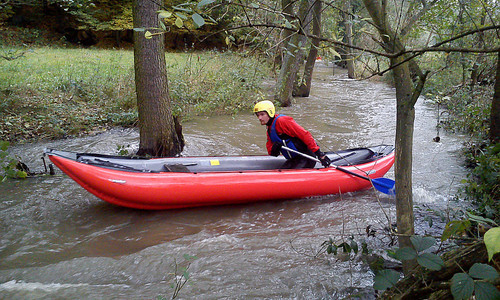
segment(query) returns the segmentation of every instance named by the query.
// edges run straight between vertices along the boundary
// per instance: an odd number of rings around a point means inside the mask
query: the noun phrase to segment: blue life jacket
[[[274,119],[268,131],[268,132],[270,139],[273,143],[276,142],[280,143],[285,146],[294,150],[298,151],[297,147],[289,137],[285,139],[280,138],[276,131],[276,123],[278,119],[284,115],[278,114]],[[281,154],[287,159],[289,159],[297,156],[298,154],[288,151],[284,149],[281,149]]]

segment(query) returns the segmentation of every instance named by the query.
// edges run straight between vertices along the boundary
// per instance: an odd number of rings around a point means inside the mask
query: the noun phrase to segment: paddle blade
[[[395,181],[391,179],[381,177],[383,178],[380,178],[372,179],[372,182],[375,188],[379,191],[386,194],[391,195],[395,195]]]

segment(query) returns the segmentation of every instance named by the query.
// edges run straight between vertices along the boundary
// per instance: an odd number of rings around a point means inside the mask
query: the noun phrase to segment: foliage
[[[418,264],[425,268],[432,270],[438,271],[443,267],[444,263],[441,258],[437,255],[432,253],[422,252],[430,248],[435,244],[436,240],[432,237],[413,236],[409,238],[414,248],[407,247],[399,248],[391,255],[395,258],[401,261],[410,260],[416,259]]]
[[[190,279],[189,267],[190,267],[193,261],[198,259],[198,257],[187,254],[183,255],[185,265],[187,266],[181,267],[175,259],[174,264],[174,273],[170,275],[173,275],[172,283],[170,286],[173,290],[172,295],[170,299],[176,299],[178,296],[181,290],[186,284]],[[162,295],[157,297],[158,300],[164,300],[168,299]]]
[[[486,86],[481,86],[471,89],[468,87],[449,87],[448,90],[444,88],[435,95],[428,91],[427,96],[440,106],[441,117],[446,116],[439,125],[450,131],[459,132],[463,132],[471,135],[474,141],[484,141],[488,136],[491,109],[491,105],[493,90],[493,86],[488,85]]]
[[[359,251],[360,245],[355,241],[352,235],[347,241],[343,241],[337,245],[332,238],[322,243],[322,248],[324,248],[327,254],[331,254],[336,255],[338,254],[338,250],[341,249],[344,253],[357,255]],[[369,252],[368,246],[366,242],[362,240],[361,244],[362,254],[368,254]]]
[[[495,268],[486,264],[476,263],[470,268],[469,273],[457,273],[452,277],[451,284],[451,288],[452,294],[455,300],[469,299],[474,293],[475,299],[479,300],[500,299],[500,293],[495,286],[487,281],[493,281],[499,277],[499,275]]]
[[[444,266],[443,260],[437,255],[432,253],[424,252],[433,246],[436,242],[435,238],[431,237],[415,236],[417,235],[409,237],[414,248],[406,247],[398,248],[394,251],[392,250],[388,252],[390,256],[400,261],[412,260],[416,260],[419,265],[427,269],[438,271]],[[399,279],[399,273],[391,270],[384,270],[377,273],[374,279],[374,289],[384,290],[393,286]]]
[[[9,142],[0,140],[0,166],[4,173],[1,180],[2,182],[9,178],[23,179],[27,177],[27,172],[23,170],[19,169],[18,165],[20,164],[19,160],[10,157],[7,151],[9,146]]]
[[[124,146],[126,145],[117,145],[117,151],[119,156],[128,156],[130,154],[128,150],[129,147],[130,149],[130,145]]]
[[[453,220],[447,223],[441,237],[441,241],[445,241],[451,238],[460,238],[464,236],[468,236],[476,238],[480,238],[481,236],[477,234],[477,230],[474,230],[473,225],[478,225],[484,227],[493,226],[497,226],[496,222],[490,219],[481,217],[470,212],[466,211],[462,219]]]
[[[490,228],[484,235],[484,240],[488,253],[488,258],[490,262],[491,260],[495,254],[500,253],[500,227]]]
[[[382,291],[392,287],[400,280],[401,275],[399,272],[392,270],[386,269],[378,272],[376,274],[374,278],[374,282],[373,287],[376,290],[382,290]]]
[[[500,204],[498,200],[500,197],[500,143],[497,143],[480,152],[479,155],[475,157],[474,167],[466,180],[462,181],[465,185],[462,192],[465,198],[475,203],[479,212],[487,217],[495,220],[498,222],[500,219]]]
[[[189,29],[196,29],[201,27],[207,23],[204,19],[208,19],[210,24],[214,24],[217,22],[203,11],[207,6],[215,2],[215,0],[202,0],[198,2],[188,2],[177,5],[171,6],[170,10],[162,10],[158,11],[158,15],[160,20],[160,26],[164,31],[168,31],[167,26],[171,26],[174,25],[179,28],[185,27]]]
[[[489,265],[480,263],[474,263],[468,272],[462,272],[454,274],[450,281],[450,289],[454,299],[468,299],[473,295],[478,299],[498,299],[500,294],[493,283],[499,276],[497,270],[493,267]],[[416,259],[419,265],[425,269],[433,271],[439,271],[444,267],[444,263],[440,257],[434,254],[423,252],[435,245],[436,241],[433,237],[412,236],[410,239],[414,248],[406,247],[388,251],[389,256],[401,261]],[[447,224],[441,239],[443,241],[453,236],[460,236],[470,230],[472,222],[484,225],[497,225],[494,221],[466,212],[467,220],[453,221]],[[374,279],[374,288],[378,290],[384,290],[395,286],[398,281],[400,276],[399,272],[385,269],[376,272]],[[500,253],[500,227],[495,227],[488,230],[484,236],[484,243],[487,249],[490,262],[495,254]]]

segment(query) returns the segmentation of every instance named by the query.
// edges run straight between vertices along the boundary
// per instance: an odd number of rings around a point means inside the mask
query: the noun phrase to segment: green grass
[[[38,48],[26,52],[19,58],[12,60],[0,59],[0,140],[15,142],[23,142],[44,139],[51,139],[90,133],[112,126],[133,126],[137,121],[133,59],[133,52],[129,50],[106,50],[50,48]],[[253,57],[244,58],[235,53],[204,52],[202,53],[170,53],[166,55],[170,93],[174,114],[182,116],[185,121],[197,115],[232,114],[241,110],[250,109],[261,89],[261,81],[267,77],[268,71],[266,64]],[[3,48],[0,52],[3,56],[23,52]]]

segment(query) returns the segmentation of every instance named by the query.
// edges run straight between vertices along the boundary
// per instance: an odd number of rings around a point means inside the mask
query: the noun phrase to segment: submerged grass
[[[18,143],[92,133],[111,126],[133,126],[137,121],[137,112],[135,94],[133,52],[129,50],[106,50],[50,48],[39,48],[25,52],[22,56],[12,60],[0,59],[0,139]],[[167,53],[166,58],[170,92],[174,114],[182,116],[186,120],[196,115],[231,114],[251,107],[261,90],[261,81],[269,75],[266,64],[254,57],[242,57],[236,53],[203,52],[201,53]],[[12,53],[12,49],[0,49],[0,51]]]

